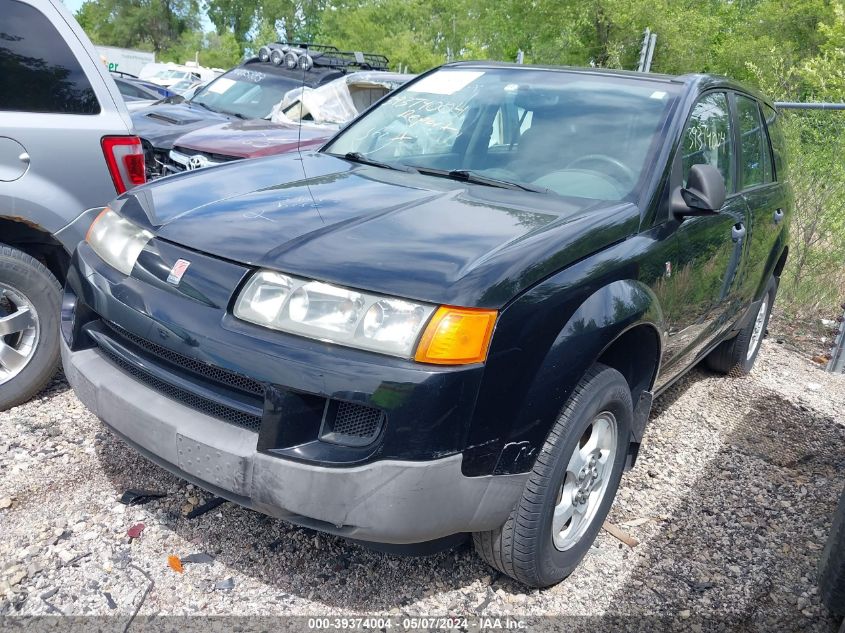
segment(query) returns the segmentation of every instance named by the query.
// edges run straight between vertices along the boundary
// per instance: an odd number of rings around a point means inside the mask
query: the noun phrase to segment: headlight
[[[234,313],[238,318],[271,328],[316,339],[407,358],[413,357],[415,345],[423,328],[434,310],[435,306],[365,293],[315,281],[309,281],[270,271],[259,271],[249,281],[236,301]]]
[[[98,216],[91,225],[86,236],[86,240],[95,252],[106,262],[124,274],[129,276],[144,246],[153,238],[153,234],[129,221],[111,209],[106,207]]]
[[[436,306],[362,292],[315,281],[308,281],[272,271],[258,271],[249,281],[236,301],[234,313],[238,318],[270,328],[307,337],[415,360],[426,363],[455,365],[484,362],[497,316],[496,310]]]

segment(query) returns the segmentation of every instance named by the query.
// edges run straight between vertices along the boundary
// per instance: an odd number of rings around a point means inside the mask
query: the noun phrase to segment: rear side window
[[[756,101],[742,95],[736,95],[736,104],[738,125],[740,136],[740,189],[745,189],[763,184],[766,180],[766,174],[768,150],[758,106]],[[770,181],[771,166],[768,165],[769,177]]]
[[[117,79],[116,83],[121,94],[125,96],[136,97],[143,97],[147,96],[130,83]]]
[[[773,179],[783,181],[785,174],[785,139],[782,131],[780,122],[781,116],[777,111],[764,103],[763,110],[765,121],[772,147],[774,162]]]
[[[0,111],[15,111],[78,114],[96,114],[100,112],[100,107],[89,81],[67,44],[47,18],[39,10],[15,0],[0,0],[0,89]]]
[[[774,172],[770,137],[764,125],[763,126],[763,158],[764,180],[765,183],[771,183],[775,180],[774,176]],[[758,107],[758,116],[760,116],[762,122],[762,110]]]
[[[730,115],[726,93],[710,93],[701,98],[692,111],[682,139],[683,181],[685,186],[691,166],[698,164],[708,164],[718,169],[724,178],[727,191],[733,192],[733,148]]]

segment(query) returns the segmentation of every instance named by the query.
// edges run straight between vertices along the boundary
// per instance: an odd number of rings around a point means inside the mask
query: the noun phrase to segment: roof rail
[[[388,70],[389,61],[386,56],[372,53],[365,53],[358,51],[342,51],[333,46],[304,42],[274,42],[260,47],[258,56],[261,62],[270,62],[276,65],[285,65],[291,69],[298,67],[307,71],[314,66],[341,68],[355,67],[365,70]]]

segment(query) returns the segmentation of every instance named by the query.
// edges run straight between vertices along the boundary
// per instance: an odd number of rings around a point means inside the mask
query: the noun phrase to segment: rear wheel
[[[746,375],[752,370],[759,353],[768,324],[777,289],[776,279],[772,277],[756,313],[736,336],[723,342],[712,351],[706,358],[706,364],[711,370],[724,374]]]
[[[475,549],[489,564],[526,585],[542,587],[558,583],[569,575],[587,552],[608,513],[620,481],[629,441],[633,410],[629,385],[619,372],[603,365],[596,365],[583,378],[559,416],[537,459],[519,501],[504,525],[496,530],[474,534]]]
[[[59,327],[58,322],[61,303],[61,289],[59,283],[46,267],[22,251],[0,244],[0,411],[24,402],[40,391],[55,373],[59,360]]]

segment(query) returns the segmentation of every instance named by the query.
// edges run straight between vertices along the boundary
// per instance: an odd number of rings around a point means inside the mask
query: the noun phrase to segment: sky
[[[63,0],[64,4],[68,7],[71,12],[75,14],[81,6],[84,0]]]

